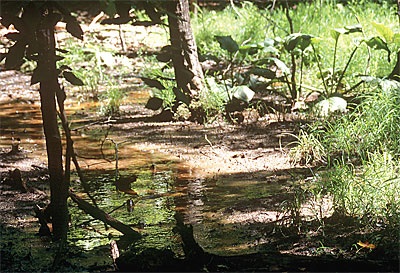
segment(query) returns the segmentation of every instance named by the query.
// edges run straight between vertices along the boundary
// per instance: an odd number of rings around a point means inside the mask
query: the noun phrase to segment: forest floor
[[[302,122],[292,115],[287,115],[284,120],[273,113],[262,117],[251,117],[251,112],[243,113],[246,119],[240,124],[227,123],[222,117],[211,124],[203,125],[191,122],[160,122],[154,112],[144,108],[143,104],[124,104],[122,115],[115,118],[116,122],[113,126],[114,131],[136,143],[137,149],[155,150],[175,160],[184,162],[191,171],[191,177],[216,177],[220,176],[243,177],[250,182],[263,180],[269,183],[279,183],[283,176],[294,173],[306,179],[313,175],[311,168],[292,164],[288,155],[289,151],[287,145],[294,140],[292,134],[296,134]],[[38,225],[32,212],[35,205],[46,203],[48,196],[44,193],[48,190],[45,157],[38,158],[24,148],[23,143],[19,152],[11,153],[9,130],[1,119],[6,120],[6,112],[2,110],[3,114],[0,118],[1,131],[0,170],[0,203],[1,243],[1,271],[35,271],[33,253],[26,249],[18,251],[12,248],[17,236],[21,240],[33,239]],[[271,249],[289,256],[317,257],[324,259],[338,258],[338,264],[344,260],[365,261],[365,266],[357,262],[358,269],[350,266],[343,271],[398,271],[398,243],[391,241],[390,235],[380,233],[381,229],[367,230],[359,226],[356,219],[327,215],[323,222],[323,227],[319,221],[304,221],[302,225],[283,227],[280,233],[268,231],[274,239],[265,240],[259,244],[269,245],[265,251],[271,253]],[[38,86],[30,86],[30,76],[19,72],[3,71],[0,75],[0,106],[9,112],[10,101],[39,107]],[[220,216],[247,225],[253,224],[264,225],[271,219],[254,220],[267,216],[256,211],[259,204],[249,204],[240,204],[250,212],[239,214],[240,206],[226,211]],[[13,169],[20,169],[24,179],[28,180],[27,185],[36,187],[25,193],[6,184]],[[382,236],[382,244],[374,248],[362,247],[356,243],[368,237]],[[296,267],[274,263],[276,265],[257,269],[253,267],[251,271],[279,271],[289,269],[296,269]],[[310,270],[303,265],[297,267],[297,271]],[[29,132],[23,132],[25,140],[29,139]],[[247,264],[240,269],[249,269]],[[325,268],[326,272],[335,268]],[[260,266],[256,261],[253,266]]]

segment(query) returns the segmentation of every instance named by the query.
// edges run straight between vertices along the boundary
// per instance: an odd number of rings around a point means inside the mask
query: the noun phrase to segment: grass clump
[[[112,86],[112,85],[104,92],[103,92],[100,98],[101,104],[100,102],[100,107],[99,111],[101,115],[106,116],[114,116],[119,114],[120,113],[120,109],[119,109],[122,102],[125,97],[125,93],[117,86]]]
[[[400,200],[399,196],[400,190],[399,161],[389,152],[377,152],[368,154],[368,158],[363,161],[361,166],[356,166],[342,162],[337,162],[332,169],[325,173],[321,176],[320,185],[334,196],[334,208],[337,213],[354,217],[359,218],[362,223],[372,227],[382,226],[397,230],[400,222]]]
[[[223,10],[218,12],[214,10],[200,9],[198,15],[192,19],[192,26],[195,34],[196,42],[202,54],[213,54],[222,58],[224,54],[215,38],[217,36],[232,35],[232,38],[240,44],[244,43],[255,42],[264,40],[268,22],[266,21],[264,16],[268,11],[259,9],[250,2],[245,2],[240,6],[242,7],[230,5]]]
[[[334,197],[335,212],[359,218],[361,222],[372,227],[383,226],[392,229],[398,229],[400,221],[400,156],[400,141],[398,137],[400,133],[400,84],[394,81],[384,80],[376,80],[376,87],[369,86],[368,93],[362,96],[362,103],[351,113],[327,125],[325,130],[312,137],[320,139],[328,157],[328,171],[322,173],[319,180],[319,186]]]
[[[324,143],[331,155],[336,155],[341,154],[342,157],[348,157],[355,156],[365,160],[369,153],[377,151],[383,152],[387,149],[396,155],[400,155],[400,141],[399,137],[400,131],[400,85],[397,81],[381,80],[376,79],[377,85],[372,84],[370,91],[361,96],[363,102],[350,114],[344,117],[337,122],[329,125],[325,137]]]

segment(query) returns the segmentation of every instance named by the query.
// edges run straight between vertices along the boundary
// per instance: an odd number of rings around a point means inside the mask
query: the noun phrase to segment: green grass
[[[328,127],[325,138],[325,145],[332,154],[341,154],[344,156],[356,156],[365,159],[368,153],[376,151],[384,151],[387,149],[395,154],[400,155],[400,141],[399,137],[400,131],[400,85],[394,81],[383,80],[378,84],[371,84],[366,88],[365,93],[362,97],[363,101],[354,112],[347,116],[344,116],[339,122],[327,125]]]
[[[266,36],[265,37],[266,21],[263,15],[268,12],[260,10],[249,2],[245,2],[242,8],[229,6],[222,11],[216,11],[203,9],[199,11],[198,15],[192,19],[192,27],[195,34],[196,41],[201,53],[204,54],[213,54],[223,59],[224,54],[215,38],[216,35],[222,36],[227,35],[231,35],[234,40],[238,42],[239,45],[246,41],[249,43],[265,40]]]
[[[355,166],[351,164],[340,162],[336,163],[333,168],[327,172],[322,174],[319,183],[320,187],[333,195],[334,199],[334,208],[336,212],[354,217],[359,218],[362,223],[372,227],[382,226],[394,229],[399,228],[400,218],[400,200],[399,196],[400,190],[399,161],[392,156],[390,152],[376,152],[369,154],[367,159],[362,162],[361,166]]]
[[[331,122],[314,123],[310,128],[320,128],[324,125],[326,130],[312,130],[308,133],[300,133],[298,144],[291,152],[295,155],[304,150],[309,151],[318,147],[327,157],[327,171],[321,172],[317,183],[321,190],[332,195],[334,199],[335,212],[359,218],[361,222],[372,227],[383,226],[395,230],[400,224],[400,145],[400,84],[394,81],[378,80],[366,87],[362,103],[351,113]]]
[[[399,29],[396,14],[396,5],[384,2],[380,4],[365,1],[361,4],[351,4],[346,5],[338,4],[334,1],[315,1],[311,3],[300,3],[290,11],[294,27],[294,32],[309,34],[319,38],[319,42],[316,47],[318,52],[322,70],[331,70],[335,61],[335,68],[340,70],[344,68],[352,52],[361,39],[378,35],[377,30],[371,25],[372,20],[386,25],[394,30]],[[289,23],[282,8],[278,8],[272,11],[267,9],[260,10],[249,2],[244,2],[242,6],[229,6],[220,12],[203,9],[192,20],[196,41],[201,53],[215,56],[222,60],[226,60],[226,53],[221,48],[215,38],[216,35],[225,36],[229,35],[240,45],[262,42],[267,38],[277,39],[286,37],[289,33]],[[348,67],[343,80],[344,88],[348,89],[360,81],[359,75],[366,74],[380,76],[388,75],[395,63],[388,64],[386,52],[379,50],[371,50],[363,43],[356,52]],[[315,57],[310,53],[309,61],[303,68],[303,76],[302,83],[315,89],[324,89]],[[357,24],[361,24],[363,32],[340,36],[338,43],[337,56],[334,56],[334,46],[335,42],[330,33],[335,28],[341,28]],[[235,62],[243,64],[249,64],[271,55],[267,52],[261,51],[253,55],[237,56]],[[291,64],[290,54],[281,49],[278,57],[288,65]],[[300,81],[299,76],[301,71],[297,71],[297,81]],[[300,69],[299,58],[297,59],[298,70]],[[392,60],[395,52],[392,47]]]

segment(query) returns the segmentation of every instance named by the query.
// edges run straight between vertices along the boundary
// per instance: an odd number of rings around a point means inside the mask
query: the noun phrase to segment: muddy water
[[[169,248],[181,254],[179,237],[172,231],[175,223],[174,216],[176,210],[183,211],[187,222],[193,225],[195,236],[201,246],[210,252],[227,255],[257,251],[266,239],[268,232],[263,224],[275,221],[280,217],[278,211],[282,200],[276,199],[276,193],[281,190],[283,184],[271,183],[266,178],[255,181],[246,174],[203,178],[194,177],[184,162],[175,161],[152,149],[140,150],[136,144],[125,140],[123,136],[111,131],[106,132],[107,126],[86,126],[97,105],[89,103],[77,105],[71,102],[68,106],[68,111],[71,118],[73,131],[74,145],[81,166],[85,173],[93,195],[100,208],[119,220],[129,225],[145,236],[136,244],[136,248]],[[46,162],[46,156],[41,124],[40,106],[35,100],[9,100],[0,102],[1,106],[0,118],[1,122],[0,148],[4,150],[11,146],[11,136],[21,138],[21,148],[31,156]],[[69,236],[71,243],[88,251],[106,245],[113,239],[118,239],[120,235],[117,231],[105,227],[103,223],[95,221],[80,210],[71,202],[70,208],[72,223]],[[125,193],[117,190],[114,182],[118,179],[131,182],[131,193]],[[78,176],[74,174],[72,178],[71,187],[77,192],[83,192]],[[143,102],[143,92],[129,95],[130,103]],[[284,175],[276,181],[282,181],[290,179]]]

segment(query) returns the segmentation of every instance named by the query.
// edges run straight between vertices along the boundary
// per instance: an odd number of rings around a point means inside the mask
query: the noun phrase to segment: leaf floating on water
[[[376,245],[372,244],[368,242],[364,242],[366,243],[359,241],[358,240],[357,245],[358,245],[362,247],[362,248],[366,248],[371,250],[376,248]]]

